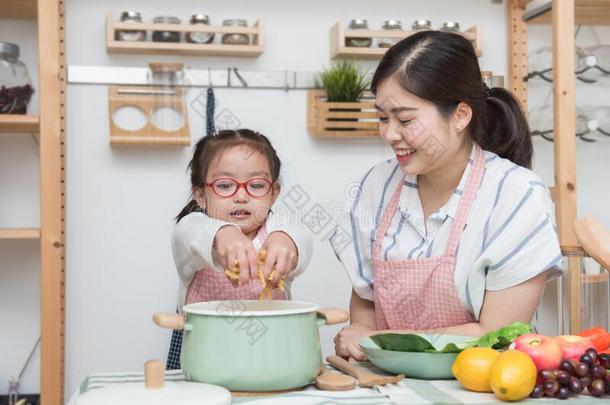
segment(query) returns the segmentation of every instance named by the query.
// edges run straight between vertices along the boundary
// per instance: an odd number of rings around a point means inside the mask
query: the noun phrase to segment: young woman
[[[562,256],[552,217],[552,202],[547,188],[531,170],[533,150],[527,123],[518,103],[509,92],[501,88],[487,88],[482,81],[478,60],[469,41],[459,35],[426,30],[406,38],[388,50],[376,70],[372,82],[379,118],[380,135],[393,148],[396,157],[372,167],[361,179],[359,191],[349,206],[349,224],[345,228],[353,242],[341,250],[338,240],[330,239],[353,284],[351,303],[351,325],[340,331],[335,340],[337,354],[361,360],[365,357],[358,344],[363,336],[384,332],[439,331],[449,334],[477,336],[518,320],[529,322],[533,318],[546,281],[560,273]]]

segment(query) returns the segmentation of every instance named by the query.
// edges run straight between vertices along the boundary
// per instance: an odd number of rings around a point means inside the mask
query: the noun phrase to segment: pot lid
[[[315,312],[319,309],[319,305],[308,302],[281,300],[236,300],[232,301],[213,301],[190,304],[183,307],[185,313],[226,317],[235,316],[272,316],[296,314]]]

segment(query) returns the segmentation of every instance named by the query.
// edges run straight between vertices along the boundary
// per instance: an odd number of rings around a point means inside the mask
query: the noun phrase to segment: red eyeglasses
[[[204,183],[205,185],[210,187],[217,196],[224,198],[229,198],[235,195],[242,186],[250,196],[256,198],[261,198],[267,195],[271,190],[273,183],[264,178],[255,178],[251,179],[246,182],[239,182],[230,178],[220,178],[208,183]]]

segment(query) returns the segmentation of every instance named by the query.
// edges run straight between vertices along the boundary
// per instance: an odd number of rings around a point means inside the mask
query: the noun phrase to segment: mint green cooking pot
[[[271,391],[292,389],[310,384],[316,377],[322,362],[318,326],[346,322],[350,315],[342,309],[320,309],[315,303],[275,300],[271,301],[214,301],[191,304],[182,308],[187,317],[171,314],[154,314],[153,321],[163,328],[184,330],[181,358],[182,369],[187,380],[219,385],[234,391]]]

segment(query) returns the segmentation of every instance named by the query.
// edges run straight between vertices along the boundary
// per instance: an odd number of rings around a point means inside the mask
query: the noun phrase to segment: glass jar
[[[385,21],[382,27],[385,30],[402,30],[401,21],[397,20],[390,19]],[[400,40],[396,38],[380,38],[377,46],[384,48],[388,48],[392,46]]]
[[[460,32],[460,24],[457,22],[449,21],[443,23],[440,29],[440,31],[448,32],[452,32],[457,33],[455,32]]]
[[[413,31],[430,30],[431,28],[431,21],[429,20],[416,20],[412,25],[412,29]]]
[[[345,42],[346,46],[353,47],[370,47],[372,43],[372,38],[364,38],[350,37],[346,37]],[[354,19],[350,21],[349,28],[352,29],[368,29],[368,21],[365,19]]]
[[[145,41],[146,37],[146,30],[117,30],[115,34],[115,39],[121,41]],[[142,19],[139,12],[131,11],[126,11],[121,14],[120,19],[121,22],[127,22],[142,23]]]
[[[250,37],[248,34],[238,33],[225,33],[222,37],[222,43],[232,45],[250,45]],[[247,21],[243,19],[227,19],[222,21],[222,25],[224,26],[247,27]]]
[[[154,42],[181,42],[181,33],[178,31],[153,31],[152,38]],[[180,24],[181,20],[175,17],[169,16],[159,16],[152,19],[153,23],[160,24]]]
[[[0,42],[0,114],[26,114],[28,104],[34,91],[28,70],[24,63],[19,60],[20,52],[19,46],[15,44],[4,42]]]
[[[186,34],[186,38],[187,42],[201,44],[211,43],[214,38],[214,33],[202,32],[190,32]],[[191,16],[190,25],[196,25],[198,24],[203,25],[210,25],[210,21],[209,16],[200,14],[195,14]]]

